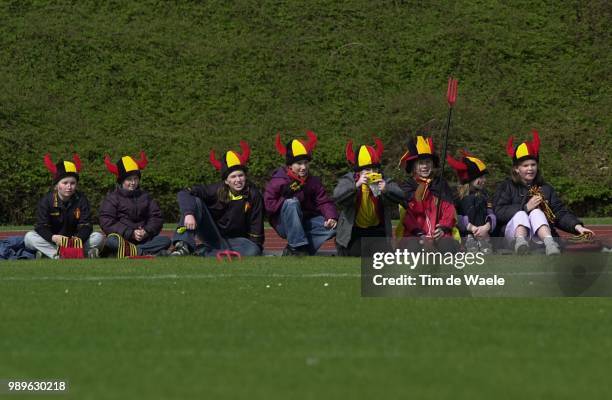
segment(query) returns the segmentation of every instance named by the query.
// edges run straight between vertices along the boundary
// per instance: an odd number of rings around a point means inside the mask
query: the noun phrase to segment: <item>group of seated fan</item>
[[[461,158],[447,157],[448,164],[456,171],[459,182],[454,191],[439,173],[439,158],[435,153],[432,139],[418,135],[408,139],[407,148],[399,163],[406,173],[406,179],[398,183],[384,176],[381,163],[383,144],[377,137],[374,145],[362,145],[355,149],[349,140],[345,150],[351,170],[339,178],[331,197],[326,192],[320,178],[309,173],[317,136],[309,131],[306,139],[293,139],[283,145],[279,133],[274,144],[286,163],[273,172],[262,193],[247,177],[250,148],[244,140],[240,142],[241,151],[228,150],[220,159],[211,151],[210,162],[220,173],[220,182],[196,185],[178,192],[179,224],[173,235],[161,235],[164,220],[158,203],[140,186],[141,175],[148,162],[143,151],[138,159],[125,155],[114,164],[107,155],[104,160],[107,168],[116,178],[116,186],[104,199],[99,208],[99,222],[102,232],[93,232],[92,215],[87,197],[77,190],[81,163],[77,154],[72,161],[53,162],[48,154],[43,159],[53,178],[52,190],[41,199],[38,205],[35,228],[23,237],[24,250],[49,258],[101,257],[183,256],[187,255],[212,256],[230,250],[244,256],[262,255],[264,248],[264,220],[265,216],[278,235],[287,240],[283,256],[315,255],[324,242],[335,237],[337,256],[362,256],[365,238],[383,242],[391,248],[405,245],[414,250],[464,251],[490,253],[493,249],[490,237],[502,237],[505,248],[521,255],[539,247],[548,255],[560,254],[557,228],[573,234],[593,235],[579,219],[566,208],[551,186],[545,182],[539,169],[539,134],[534,130],[532,140],[514,146],[511,136],[506,149],[512,160],[511,176],[499,184],[491,199],[485,189],[487,168],[482,160],[464,151]],[[394,231],[391,220],[399,214],[400,219]]]

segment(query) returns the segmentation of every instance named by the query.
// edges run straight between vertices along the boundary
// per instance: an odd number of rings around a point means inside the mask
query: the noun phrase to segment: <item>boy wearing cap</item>
[[[145,153],[141,151],[140,159],[136,160],[130,156],[124,156],[119,159],[116,164],[112,163],[108,155],[105,158],[105,164],[109,172],[116,176],[117,187],[106,196],[100,207],[100,226],[107,236],[106,247],[110,253],[116,254],[117,258],[145,255],[165,255],[171,243],[169,238],[160,235],[163,225],[162,213],[156,201],[145,191],[140,188],[141,171],[145,168],[148,162]]]
[[[351,256],[358,257],[362,255],[362,237],[381,237],[390,239],[392,235],[392,227],[391,218],[394,210],[404,199],[404,194],[398,185],[390,179],[385,179],[381,173],[381,158],[384,148],[380,139],[374,138],[376,147],[363,145],[358,147],[357,156],[354,152],[351,140],[347,144],[345,150],[347,160],[353,167],[353,171],[346,174],[340,178],[333,192],[333,198],[341,208],[336,235],[336,245],[339,256]]]
[[[318,139],[313,132],[308,131],[308,141],[294,139],[289,141],[285,147],[281,144],[280,133],[276,138],[276,147],[278,152],[285,157],[286,165],[274,171],[270,180],[266,185],[264,195],[265,208],[268,214],[271,225],[282,238],[286,238],[288,243],[282,255],[314,255],[323,243],[334,236],[338,215],[333,200],[328,197],[319,178],[309,175],[309,164],[312,159],[312,152]]]
[[[211,164],[220,172],[222,181],[207,185],[196,185],[177,194],[181,217],[178,229],[173,238],[175,249],[171,255],[176,256],[187,255],[196,252],[196,236],[201,240],[203,247],[196,253],[203,256],[215,256],[220,250],[230,250],[238,252],[243,256],[261,256],[264,240],[263,198],[259,190],[247,180],[247,165],[250,154],[250,149],[246,141],[240,141],[241,153],[231,150],[226,152],[220,161],[216,159],[215,153],[211,149],[210,156]]]
[[[81,192],[77,191],[81,161],[76,153],[71,161],[60,161],[56,164],[53,163],[49,154],[44,157],[45,166],[53,174],[53,189],[40,200],[37,209],[37,220],[34,231],[27,232],[24,238],[25,247],[49,258],[56,259],[60,257],[62,247],[68,247],[68,241],[73,242],[69,247],[84,248],[89,258],[97,258],[104,243],[104,236],[97,232],[93,232],[89,202],[86,196]]]

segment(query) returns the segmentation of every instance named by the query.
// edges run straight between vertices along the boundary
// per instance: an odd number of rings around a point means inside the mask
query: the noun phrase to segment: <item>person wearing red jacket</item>
[[[434,168],[438,167],[439,159],[434,150],[433,140],[419,135],[408,141],[408,149],[401,158],[400,163],[409,175],[408,179],[399,186],[405,193],[404,209],[401,213],[401,226],[397,233],[405,238],[418,239],[419,246],[433,247],[443,251],[454,251],[458,250],[458,243],[452,238],[452,230],[456,224],[456,212],[453,202],[452,192],[446,181],[441,176],[436,176]],[[439,214],[436,209],[440,201]]]

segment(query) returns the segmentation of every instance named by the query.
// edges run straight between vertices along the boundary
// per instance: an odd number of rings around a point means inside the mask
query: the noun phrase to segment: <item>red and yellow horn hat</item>
[[[487,168],[483,161],[477,158],[465,150],[462,150],[463,159],[459,160],[455,159],[451,155],[447,155],[447,162],[456,172],[461,184],[466,184],[483,175],[488,174]]]
[[[513,160],[513,164],[515,165],[523,161],[528,159],[532,159],[537,162],[539,161],[539,157],[540,139],[537,130],[533,129],[532,132],[532,141],[526,141],[522,143],[515,147],[513,145],[514,136],[509,137],[506,147],[507,154]]]
[[[127,155],[122,157],[114,164],[111,162],[109,155],[105,155],[105,163],[107,170],[117,177],[117,183],[122,183],[128,176],[135,175],[141,178],[141,171],[145,169],[148,163],[148,160],[144,151],[140,151],[140,159],[137,160],[132,157]]]
[[[217,160],[213,149],[210,152],[210,162],[217,170],[221,172],[222,179],[226,179],[228,175],[237,170],[242,170],[246,173],[248,170],[247,165],[250,155],[250,149],[248,143],[245,141],[240,141],[241,153],[231,150],[227,151],[222,158],[221,161]]]
[[[412,170],[414,161],[422,159],[432,159],[435,168],[439,166],[439,158],[435,153],[433,141],[431,137],[428,138],[418,135],[408,140],[407,146],[407,150],[401,158],[399,164],[401,167],[405,168],[408,173],[412,173]]]
[[[76,152],[73,156],[73,161],[60,161],[54,165],[50,154],[46,154],[43,159],[45,167],[50,171],[53,177],[53,185],[57,184],[60,180],[68,176],[74,176],[78,182],[79,178],[79,173],[81,169],[81,160]]]
[[[317,137],[315,133],[311,131],[307,131],[308,141],[306,141],[299,139],[292,139],[284,146],[282,145],[281,140],[280,133],[277,134],[275,144],[278,152],[282,155],[286,157],[286,164],[289,165],[302,160],[312,161],[312,154],[317,142]]]
[[[374,136],[375,147],[366,145],[360,145],[356,155],[353,149],[353,143],[351,139],[346,145],[345,151],[347,160],[357,172],[366,168],[381,168],[381,159],[384,148],[382,141],[378,138]]]

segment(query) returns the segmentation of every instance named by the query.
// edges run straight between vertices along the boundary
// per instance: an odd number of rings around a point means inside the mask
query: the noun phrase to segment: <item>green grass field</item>
[[[289,260],[277,257],[250,259],[229,265],[192,257],[182,259],[6,262],[0,263],[0,314],[3,320],[0,347],[0,378],[67,379],[70,384],[69,398],[145,398],[391,398],[460,399],[483,398],[603,398],[610,393],[609,369],[612,346],[612,302],[606,298],[495,299],[491,298],[361,298],[358,260],[323,257]]]

